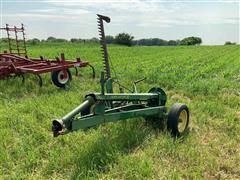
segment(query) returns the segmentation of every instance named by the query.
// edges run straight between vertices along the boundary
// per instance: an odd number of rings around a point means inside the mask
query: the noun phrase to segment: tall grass
[[[97,76],[96,80],[91,80],[91,70],[86,68],[81,70],[82,77],[74,77],[70,85],[64,90],[58,89],[51,83],[49,73],[43,76],[44,83],[43,87],[39,87],[34,76],[28,75],[24,84],[18,78],[0,81],[0,179],[23,179],[27,178],[34,179],[64,179],[68,178],[77,179],[89,178],[124,179],[177,179],[181,178],[198,179],[220,178],[225,179],[236,179],[240,178],[240,87],[240,46],[209,46],[187,47],[135,47],[109,46],[109,53],[119,79],[126,85],[130,87],[132,81],[147,76],[147,81],[139,84],[139,90],[146,92],[153,86],[161,86],[168,94],[168,107],[177,102],[186,103],[190,108],[191,116],[190,133],[183,138],[174,141],[166,131],[157,131],[146,125],[143,119],[133,119],[116,123],[109,123],[85,132],[79,131],[54,139],[51,134],[51,120],[62,116],[81,103],[86,94],[100,91],[99,76],[102,66],[101,57],[98,45],[91,46],[65,44],[54,46],[44,45],[30,47],[28,55],[36,57],[42,55],[49,58],[53,58],[63,51],[67,59],[74,59],[79,56],[83,59],[91,62],[97,70]]]

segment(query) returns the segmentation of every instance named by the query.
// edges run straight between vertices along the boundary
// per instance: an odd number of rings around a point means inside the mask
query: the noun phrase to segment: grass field
[[[126,86],[130,86],[132,81],[147,76],[147,81],[139,84],[139,90],[146,93],[151,87],[156,86],[162,87],[168,94],[168,107],[177,102],[185,103],[189,106],[191,114],[190,133],[184,137],[175,141],[170,136],[167,131],[157,131],[146,125],[143,119],[136,119],[115,123],[110,123],[85,132],[80,131],[56,138],[51,137],[51,123],[52,119],[61,117],[81,103],[87,93],[100,91],[99,76],[102,65],[99,47],[95,46],[62,45],[58,44],[50,46],[43,45],[29,47],[29,55],[36,57],[40,55],[52,58],[64,50],[68,59],[74,58],[79,55],[83,59],[89,60],[96,68],[98,77],[94,80],[91,79],[91,69],[83,69],[81,77],[74,77],[69,87],[64,90],[59,89],[50,83],[50,74],[43,75],[44,86],[39,88],[37,79],[33,76],[26,77],[26,81],[23,85],[20,78],[5,80],[0,81],[0,179],[64,179],[68,178],[75,179],[94,179],[98,178],[115,179],[177,179],[181,178],[198,179],[240,179],[240,174],[240,46],[151,47],[133,47],[109,46],[109,52],[119,78]]]

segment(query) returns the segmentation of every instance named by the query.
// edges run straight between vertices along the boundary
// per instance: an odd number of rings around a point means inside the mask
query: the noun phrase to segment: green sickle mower
[[[104,65],[104,72],[101,73],[101,78],[100,82],[101,86],[101,93],[94,93],[86,95],[82,104],[81,104],[61,119],[53,120],[52,125],[52,129],[54,137],[82,129],[86,129],[104,123],[113,122],[130,118],[143,117],[148,121],[153,123],[160,122],[167,118],[167,127],[173,136],[180,136],[187,131],[189,122],[189,111],[186,105],[177,103],[173,105],[168,113],[165,105],[167,98],[166,93],[160,88],[152,87],[148,93],[137,93],[136,86],[137,83],[143,80],[143,79],[133,82],[133,91],[123,86],[115,79],[111,78],[110,66],[104,31],[103,21],[110,22],[110,18],[102,15],[98,15],[98,21],[100,40],[103,55]],[[113,83],[119,84],[120,93],[113,93]],[[126,89],[132,93],[123,93],[123,89]]]

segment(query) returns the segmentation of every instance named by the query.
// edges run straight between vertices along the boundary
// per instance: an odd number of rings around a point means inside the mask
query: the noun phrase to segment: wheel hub
[[[180,113],[178,123],[178,129],[180,133],[184,132],[184,131],[186,127],[188,118],[187,111],[186,110],[182,110]]]
[[[58,75],[58,81],[62,84],[66,84],[68,82],[69,78],[68,73],[63,72],[65,71],[60,71]]]

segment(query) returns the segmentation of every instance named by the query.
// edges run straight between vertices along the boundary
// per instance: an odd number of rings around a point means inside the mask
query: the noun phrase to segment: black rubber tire
[[[65,88],[65,85],[71,81],[72,77],[71,72],[67,69],[68,78],[66,82],[62,83],[63,82],[60,82],[58,78],[60,72],[61,74],[62,70],[52,72],[51,75],[52,81],[54,84],[56,86],[60,88]]]
[[[171,108],[168,114],[167,127],[167,128],[171,133],[173,136],[178,137],[182,135],[187,131],[189,123],[189,110],[187,106],[185,104],[175,103]],[[178,127],[180,114],[184,109],[187,113],[187,121],[183,131],[181,132],[180,133]]]

